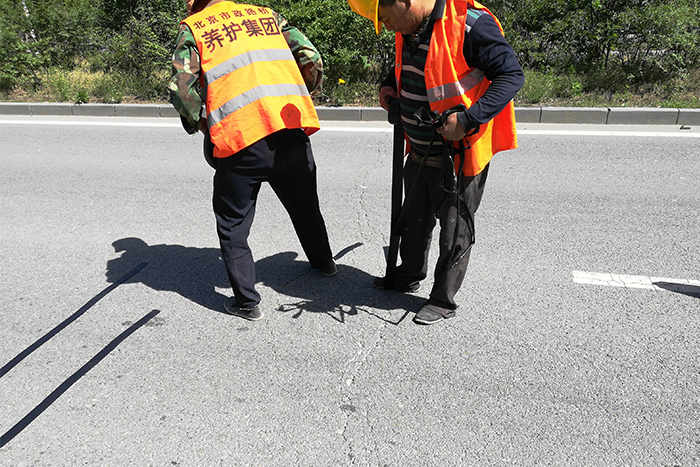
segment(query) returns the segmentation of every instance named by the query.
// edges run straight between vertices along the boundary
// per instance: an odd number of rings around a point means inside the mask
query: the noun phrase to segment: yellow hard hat
[[[376,35],[381,32],[382,25],[378,18],[378,8],[379,0],[347,0],[352,10],[358,14],[371,20],[374,23]]]

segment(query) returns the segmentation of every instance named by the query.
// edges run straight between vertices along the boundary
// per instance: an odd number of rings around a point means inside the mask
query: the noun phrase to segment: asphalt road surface
[[[387,124],[324,123],[325,129],[312,137],[318,168],[320,201],[340,270],[336,278],[325,278],[310,269],[282,206],[267,185],[261,190],[250,242],[255,257],[265,319],[254,324],[222,313],[223,298],[231,294],[219,253],[211,202],[212,171],[201,157],[201,136],[187,136],[175,120],[3,117],[0,128],[0,465],[345,465],[586,464],[690,465],[700,463],[700,343],[700,132],[672,127],[521,126],[520,149],[495,157],[476,222],[477,240],[456,317],[432,326],[416,326],[411,320],[431,289],[430,279],[413,295],[373,290],[370,277],[382,273],[389,230],[391,135]]]

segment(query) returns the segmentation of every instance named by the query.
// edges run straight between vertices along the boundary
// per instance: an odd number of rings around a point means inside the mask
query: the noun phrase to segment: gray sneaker
[[[454,317],[457,311],[437,306],[437,305],[426,303],[416,314],[413,320],[416,323],[426,325],[434,324],[440,321]]]
[[[231,298],[224,301],[224,308],[226,313],[246,319],[252,321],[256,321],[262,319],[263,315],[258,305],[250,307],[241,307],[235,303],[235,299]]]

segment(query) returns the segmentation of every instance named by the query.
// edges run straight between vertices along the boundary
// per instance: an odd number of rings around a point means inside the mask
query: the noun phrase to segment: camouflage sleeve
[[[175,50],[172,57],[173,75],[169,82],[168,88],[171,102],[180,115],[184,129],[190,134],[196,133],[199,128],[199,123],[203,101],[199,78],[201,66],[199,54],[194,37],[188,26],[182,24],[176,42]]]
[[[273,12],[273,14],[276,18],[282,32],[290,48],[305,81],[307,88],[311,94],[316,94],[320,92],[323,78],[323,64],[321,56],[319,52],[311,42],[300,30],[293,26],[279,13]]]

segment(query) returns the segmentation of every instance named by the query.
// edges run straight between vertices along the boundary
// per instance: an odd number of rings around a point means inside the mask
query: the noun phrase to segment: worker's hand
[[[379,91],[379,100],[381,107],[388,111],[389,111],[390,107],[389,99],[398,97],[396,91],[390,86],[382,86]]]
[[[466,131],[460,124],[457,117],[457,113],[453,113],[448,116],[446,121],[444,125],[440,128],[436,130],[444,139],[453,141],[457,141],[463,139],[466,135]]]

